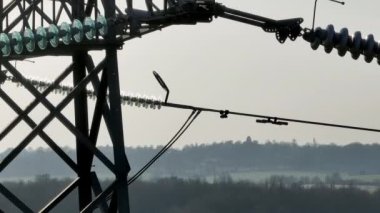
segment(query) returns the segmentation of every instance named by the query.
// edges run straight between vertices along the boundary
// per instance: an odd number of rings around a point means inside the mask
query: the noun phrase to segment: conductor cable
[[[128,180],[128,185],[132,184],[135,181],[151,166],[166,152],[171,148],[173,144],[177,142],[178,140],[188,129],[201,112],[201,110],[193,110],[192,112],[186,121],[171,139],[153,158],[134,175]]]
[[[321,122],[317,121],[305,120],[288,118],[280,117],[273,117],[275,116],[257,114],[247,113],[238,112],[236,111],[225,110],[224,111],[228,111],[229,116],[230,115],[246,117],[263,119],[276,120],[277,124],[279,122],[287,122],[292,123],[307,124],[311,125],[322,126],[338,128],[356,130],[361,131],[376,132],[380,133],[380,129],[362,127],[358,126],[347,125],[334,123]],[[170,108],[199,110],[203,112],[214,113],[220,114],[223,110],[221,110],[210,108],[199,107],[193,106],[174,103],[163,103],[162,107],[168,107]]]
[[[185,122],[181,127],[175,134],[159,152],[147,163],[127,181],[128,186],[129,185],[136,181],[139,177],[149,169],[162,155],[169,150],[188,129],[196,119],[202,111],[201,110],[193,109],[192,113],[190,115]],[[108,195],[106,199],[107,201],[111,199],[113,194],[114,193],[112,193]]]

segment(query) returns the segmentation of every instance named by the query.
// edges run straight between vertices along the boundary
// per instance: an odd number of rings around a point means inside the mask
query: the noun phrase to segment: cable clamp
[[[229,110],[221,110],[220,113],[220,117],[221,119],[225,119],[228,118]]]
[[[269,123],[270,124],[282,126],[283,125],[287,126],[288,124],[288,122],[280,121],[276,117],[272,118],[269,117],[265,119],[257,119],[256,122],[259,123],[265,124]]]

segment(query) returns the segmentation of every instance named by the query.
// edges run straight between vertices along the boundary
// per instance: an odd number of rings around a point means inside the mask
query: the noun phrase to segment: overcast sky
[[[308,43],[301,38],[281,44],[276,41],[274,34],[269,34],[256,27],[224,19],[220,17],[211,23],[192,26],[173,26],[127,42],[119,53],[119,66],[121,85],[123,91],[164,97],[164,93],[152,75],[152,70],[159,72],[171,90],[169,101],[206,107],[300,119],[304,119],[375,128],[380,128],[380,69],[375,60],[370,64],[365,63],[362,57],[357,61],[352,60],[349,54],[343,58],[339,57],[335,50],[329,56],[321,49],[313,51]],[[296,140],[301,143],[312,142],[314,137],[319,143],[330,143],[347,144],[353,142],[374,143],[379,141],[379,133],[373,133],[297,124],[290,123],[287,127],[257,124],[254,119],[230,116],[229,120],[221,120],[217,114],[202,113],[197,120],[176,146],[181,147],[187,144],[218,142],[228,140],[244,140],[248,135],[264,143],[268,140],[285,141]],[[149,110],[124,106],[123,115],[125,139],[126,146],[139,146],[165,144],[191,112],[171,109]],[[370,33],[380,36],[380,25],[378,11],[380,2],[367,0],[347,0],[345,6],[324,0],[318,0],[316,26],[325,27],[329,24],[334,24],[337,31],[346,26],[352,34],[359,29],[364,36]],[[314,0],[224,0],[222,3],[229,7],[276,19],[304,17],[303,27],[311,27]],[[25,75],[52,79],[68,65],[70,58],[56,57],[34,59],[36,63],[20,62],[16,65]],[[63,146],[73,146],[75,142],[72,136],[56,120],[45,130]],[[29,133],[30,128],[22,124],[0,143],[0,150],[14,146]],[[32,98],[22,89],[8,83],[2,86],[21,105]],[[0,129],[4,128],[16,115],[6,104],[0,104],[2,115],[0,122]],[[41,105],[30,115],[39,122],[47,113]],[[105,131],[102,131],[99,144],[104,145],[110,143]],[[51,95],[50,100],[56,102],[63,98],[58,95]],[[36,147],[41,145],[38,137],[30,147]],[[64,112],[69,116],[72,108],[68,107]],[[101,57],[96,53],[95,58]]]

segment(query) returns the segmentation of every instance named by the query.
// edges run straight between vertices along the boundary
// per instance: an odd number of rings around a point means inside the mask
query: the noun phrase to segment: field
[[[244,181],[258,183],[263,183],[271,178],[275,176],[280,177],[284,177],[288,181],[292,182],[292,181],[296,182],[301,181],[307,179],[311,181],[316,179],[325,182],[334,175],[338,174],[336,172],[335,174],[324,172],[315,172],[293,171],[249,171],[245,172],[238,172],[216,176],[210,176],[206,177],[206,182],[212,182],[228,178],[235,182]],[[337,177],[343,181],[348,182],[346,183],[352,182],[356,186],[363,189],[371,191],[375,190],[379,188],[380,178],[380,174],[355,174],[339,173]]]

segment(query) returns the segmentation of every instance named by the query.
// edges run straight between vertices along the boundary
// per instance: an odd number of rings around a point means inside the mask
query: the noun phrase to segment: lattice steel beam
[[[5,67],[17,81],[21,83],[35,99],[23,109],[0,87],[0,98],[15,111],[18,116],[0,132],[1,143],[21,121],[25,121],[32,129],[0,163],[0,173],[13,162],[13,161],[36,136],[40,136],[71,169],[79,176],[40,211],[45,212],[50,211],[74,189],[79,188],[79,211],[89,212],[100,207],[101,211],[129,213],[129,199],[127,178],[130,167],[125,151],[120,94],[120,88],[117,53],[125,41],[177,24],[196,24],[200,22],[208,23],[218,16],[261,27],[268,32],[276,33],[276,38],[283,43],[287,37],[294,39],[300,34],[302,18],[278,21],[230,9],[212,0],[164,0],[162,7],[156,6],[152,0],[145,0],[147,10],[138,10],[133,7],[133,0],[126,0],[127,6],[124,11],[112,0],[12,0],[5,5],[0,0],[0,35],[3,39],[0,43],[0,68]],[[10,61],[43,56],[71,56],[72,62],[57,78],[51,86],[40,92],[23,76],[22,72],[11,65]],[[75,162],[61,149],[59,144],[44,130],[53,120],[57,119],[76,139],[77,162]],[[91,172],[91,166],[95,156],[113,173],[115,180],[103,192],[100,187],[95,174]],[[46,97],[71,73],[73,77],[74,88],[55,107]],[[103,119],[113,146],[114,163],[96,148],[100,126]],[[29,207],[0,184],[0,192],[22,211],[32,211]],[[40,122],[34,121],[29,114],[41,103],[49,112]],[[89,112],[86,88],[90,83],[93,87],[97,98],[94,111]],[[75,126],[61,111],[74,100]],[[90,55],[93,50],[105,52],[105,57],[96,67]],[[111,201],[107,207],[106,197],[111,197]],[[92,122],[89,121],[89,113],[92,113]],[[62,24],[68,20],[71,24]],[[36,42],[39,48],[33,47]],[[69,25],[69,29],[62,29]],[[101,79],[97,76],[101,72]],[[95,197],[91,196],[94,190]]]

